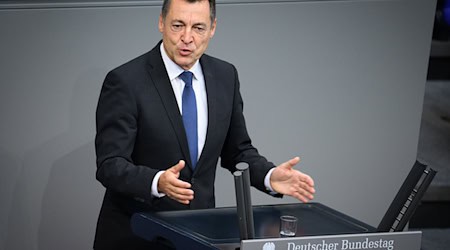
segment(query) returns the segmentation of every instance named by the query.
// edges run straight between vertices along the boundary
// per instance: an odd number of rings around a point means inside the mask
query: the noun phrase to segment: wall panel
[[[218,5],[218,28],[208,50],[209,54],[225,59],[236,65],[239,71],[248,127],[254,143],[262,153],[277,164],[297,155],[303,158],[298,168],[314,176],[317,187],[317,201],[330,206],[373,225],[377,224],[415,160],[430,43],[435,1],[368,0],[361,1],[220,1]],[[85,2],[60,4],[48,2],[41,6],[3,2],[0,6],[0,76],[0,114],[2,118],[0,130],[0,249],[89,249],[92,244],[96,221],[104,189],[95,179],[95,155],[93,143],[95,132],[95,108],[103,78],[109,70],[151,49],[161,38],[157,29],[160,1],[98,1],[90,5]],[[226,170],[219,169],[216,188],[218,207],[235,205],[232,177]],[[265,204],[295,202],[291,199],[275,199],[253,191],[253,204]]]

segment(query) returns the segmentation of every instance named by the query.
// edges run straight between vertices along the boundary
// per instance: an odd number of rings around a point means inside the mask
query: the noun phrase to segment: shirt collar
[[[161,53],[163,61],[169,77],[170,81],[172,81],[176,78],[183,72],[186,71],[170,59],[165,50],[163,46],[163,43],[161,43],[160,48]],[[195,79],[198,79],[198,75],[199,77],[201,73],[202,75],[201,66],[198,59],[190,70],[193,74]]]

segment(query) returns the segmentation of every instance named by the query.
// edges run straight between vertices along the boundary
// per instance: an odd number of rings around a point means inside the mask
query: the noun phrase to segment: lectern
[[[264,239],[270,239],[279,238],[280,215],[291,215],[297,217],[298,221],[296,237],[306,236],[348,234],[375,232],[375,228],[354,219],[319,203],[274,205],[252,206],[250,194],[250,181],[248,163],[239,163],[236,167],[237,171],[234,173],[237,207],[179,211],[172,211],[148,213],[138,213],[133,215],[131,221],[132,229],[135,234],[147,240],[152,240],[157,237],[161,237],[170,241],[178,249],[240,249],[241,240]]]
[[[235,249],[240,247],[241,242],[238,221],[238,216],[236,207],[178,211],[173,211],[150,213],[138,213],[133,215],[131,222],[133,232],[144,239],[151,240],[157,237],[163,237],[172,242],[177,249]],[[339,212],[319,203],[270,205],[253,206],[253,210],[255,230],[255,239],[279,238],[279,217],[286,214],[293,215],[298,218],[297,236],[333,235],[376,232],[375,228]]]

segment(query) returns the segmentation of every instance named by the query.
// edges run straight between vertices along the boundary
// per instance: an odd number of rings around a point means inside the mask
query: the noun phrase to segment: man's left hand
[[[292,168],[301,161],[300,160],[299,156],[281,164],[275,168],[271,175],[270,179],[270,183],[275,192],[282,194],[291,196],[303,202],[307,202],[313,199],[315,191],[314,186],[314,181],[310,176]]]

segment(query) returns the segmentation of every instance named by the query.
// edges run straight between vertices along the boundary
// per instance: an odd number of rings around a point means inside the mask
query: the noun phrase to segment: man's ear
[[[213,23],[212,24],[210,38],[212,38],[214,36],[217,24],[217,18],[215,18]]]
[[[160,14],[159,19],[158,27],[160,32],[162,33],[163,32],[164,24],[164,17],[163,19],[162,14]]]

